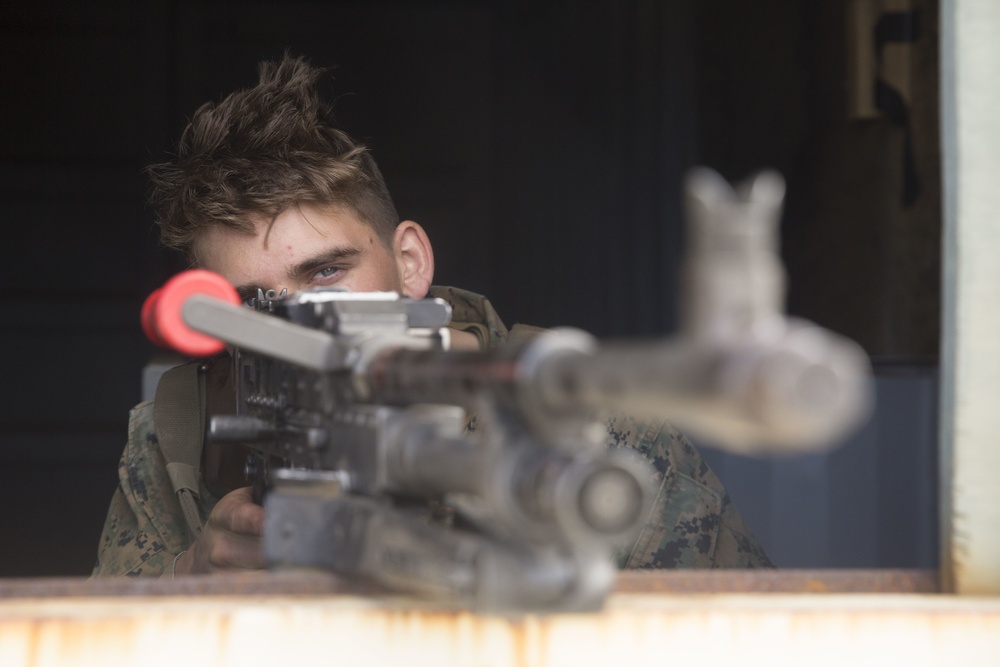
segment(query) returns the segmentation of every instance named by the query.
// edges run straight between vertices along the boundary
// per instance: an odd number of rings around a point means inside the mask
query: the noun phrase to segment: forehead
[[[199,231],[192,246],[195,262],[199,267],[218,272],[235,284],[287,276],[297,266],[311,258],[339,250],[367,253],[378,252],[382,246],[374,229],[349,209],[342,207],[300,204],[287,209],[272,219],[261,217],[251,218],[253,232],[245,232],[220,224],[211,225]]]

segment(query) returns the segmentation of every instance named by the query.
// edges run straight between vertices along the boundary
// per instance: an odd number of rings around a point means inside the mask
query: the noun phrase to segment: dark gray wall
[[[676,266],[681,250],[679,184],[686,168],[701,161],[736,179],[763,165],[782,169],[790,181],[784,252],[791,270],[791,308],[861,340],[874,355],[933,363],[937,335],[934,236],[939,219],[933,186],[913,211],[896,205],[896,127],[878,120],[859,126],[841,115],[844,0],[771,0],[761,3],[709,0],[446,2],[217,2],[186,0],[81,3],[55,0],[45,3],[11,2],[0,8],[0,77],[4,92],[0,130],[0,213],[6,233],[0,270],[8,296],[0,331],[8,356],[0,444],[0,575],[84,574],[89,570],[124,437],[127,411],[139,397],[141,368],[154,351],[140,336],[136,314],[144,296],[182,264],[157,247],[141,168],[163,158],[198,104],[255,81],[257,60],[277,57],[287,48],[331,69],[327,86],[344,127],[371,145],[403,215],[425,224],[436,246],[439,281],[488,293],[507,321],[577,325],[603,336],[670,333],[676,328]],[[933,30],[917,51],[923,65],[921,157],[927,183],[936,183],[934,98]],[[756,487],[720,461],[724,480],[736,489]],[[851,179],[860,164],[869,165],[862,185]],[[913,483],[931,495],[927,474]]]
[[[778,567],[843,568],[935,568],[938,562],[937,539],[937,370],[933,364],[877,362],[875,366],[876,411],[872,419],[856,432],[850,434],[828,451],[788,457],[760,458],[740,456],[702,447],[706,460],[724,482],[747,523]]]

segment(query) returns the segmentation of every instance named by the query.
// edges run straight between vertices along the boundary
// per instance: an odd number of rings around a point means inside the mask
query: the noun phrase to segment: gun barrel
[[[652,418],[667,418],[721,446],[740,452],[754,452],[810,449],[830,445],[867,417],[871,407],[870,367],[864,354],[855,343],[810,324],[789,320],[766,333],[707,340],[681,336],[670,341],[600,345],[582,331],[563,329],[548,332],[520,347],[490,353],[416,349],[398,344],[400,336],[345,342],[329,332],[235,306],[207,296],[193,295],[184,302],[183,316],[192,328],[247,349],[316,371],[351,370],[358,399],[402,405],[418,402],[462,405],[474,409],[485,395],[525,417],[541,434],[559,433],[559,425],[609,408]]]
[[[684,428],[708,438],[715,445],[742,453],[790,451],[830,446],[869,415],[872,401],[871,373],[867,358],[856,344],[813,326],[791,327],[784,335],[770,340],[748,340],[728,346],[709,345],[688,339],[623,346],[606,345],[591,357],[563,355],[540,367],[536,378],[537,398],[554,414],[581,406],[619,410],[633,414],[670,419]]]
[[[474,406],[479,397],[488,395],[521,414],[543,432],[553,424],[613,409],[650,418],[669,419],[712,440],[714,444],[742,452],[782,451],[831,445],[866,418],[871,408],[870,365],[862,350],[854,343],[815,326],[794,321],[768,338],[751,338],[723,345],[684,339],[598,346],[583,332],[561,329],[548,332],[521,348],[489,354],[433,351],[387,350],[376,358],[366,373],[376,400],[402,405],[417,400]]]
[[[191,327],[241,347],[316,371],[351,370],[359,399],[405,406],[414,402],[456,404],[474,409],[484,395],[523,416],[542,434],[560,431],[558,424],[609,409],[655,418],[667,418],[731,451],[754,452],[811,449],[831,445],[868,416],[871,407],[870,366],[858,345],[813,325],[792,320],[762,336],[707,341],[686,336],[663,342],[597,345],[589,335],[573,330],[553,330],[522,346],[490,353],[444,351],[436,348],[414,350],[396,344],[398,337],[344,343],[336,335],[195,294],[185,301],[182,314]]]

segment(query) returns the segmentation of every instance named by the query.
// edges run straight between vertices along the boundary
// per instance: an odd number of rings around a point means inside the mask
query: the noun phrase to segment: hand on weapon
[[[199,537],[186,552],[179,557],[175,565],[175,574],[211,574],[262,569],[267,566],[263,556],[261,538],[265,512],[261,506],[253,502],[250,487],[244,487],[228,493],[215,505]]]

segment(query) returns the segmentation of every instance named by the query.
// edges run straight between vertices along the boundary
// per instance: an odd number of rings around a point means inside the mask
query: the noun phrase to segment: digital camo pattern
[[[608,420],[609,446],[628,448],[639,452],[655,466],[658,487],[653,506],[640,534],[630,549],[620,555],[619,566],[627,568],[741,568],[774,567],[746,527],[722,485],[691,443],[668,422],[646,424],[626,416],[616,415]]]
[[[166,471],[166,465],[156,437],[152,400],[137,405],[130,413],[129,437],[119,464],[119,485],[112,498],[99,544],[97,562],[93,572],[94,576],[160,576],[169,571],[175,556],[190,546],[194,538],[188,527]],[[204,519],[217,500],[202,484],[199,500],[201,514]]]
[[[646,424],[619,414],[608,419],[609,446],[633,449],[652,462],[656,470],[657,496],[639,537],[619,555],[619,566],[630,568],[730,568],[771,567],[771,563],[746,527],[722,486],[690,442],[668,423]],[[151,401],[138,406],[131,412],[128,441],[119,466],[120,484],[113,497],[100,542],[94,576],[160,576],[168,572],[175,556],[189,547],[193,540],[170,482],[156,438]],[[457,288],[433,287],[430,295],[446,299],[453,307],[452,326],[476,334],[485,349],[504,343],[508,336],[528,335],[536,329],[516,324],[509,332],[486,298]],[[205,519],[217,499],[202,485],[198,503]]]

